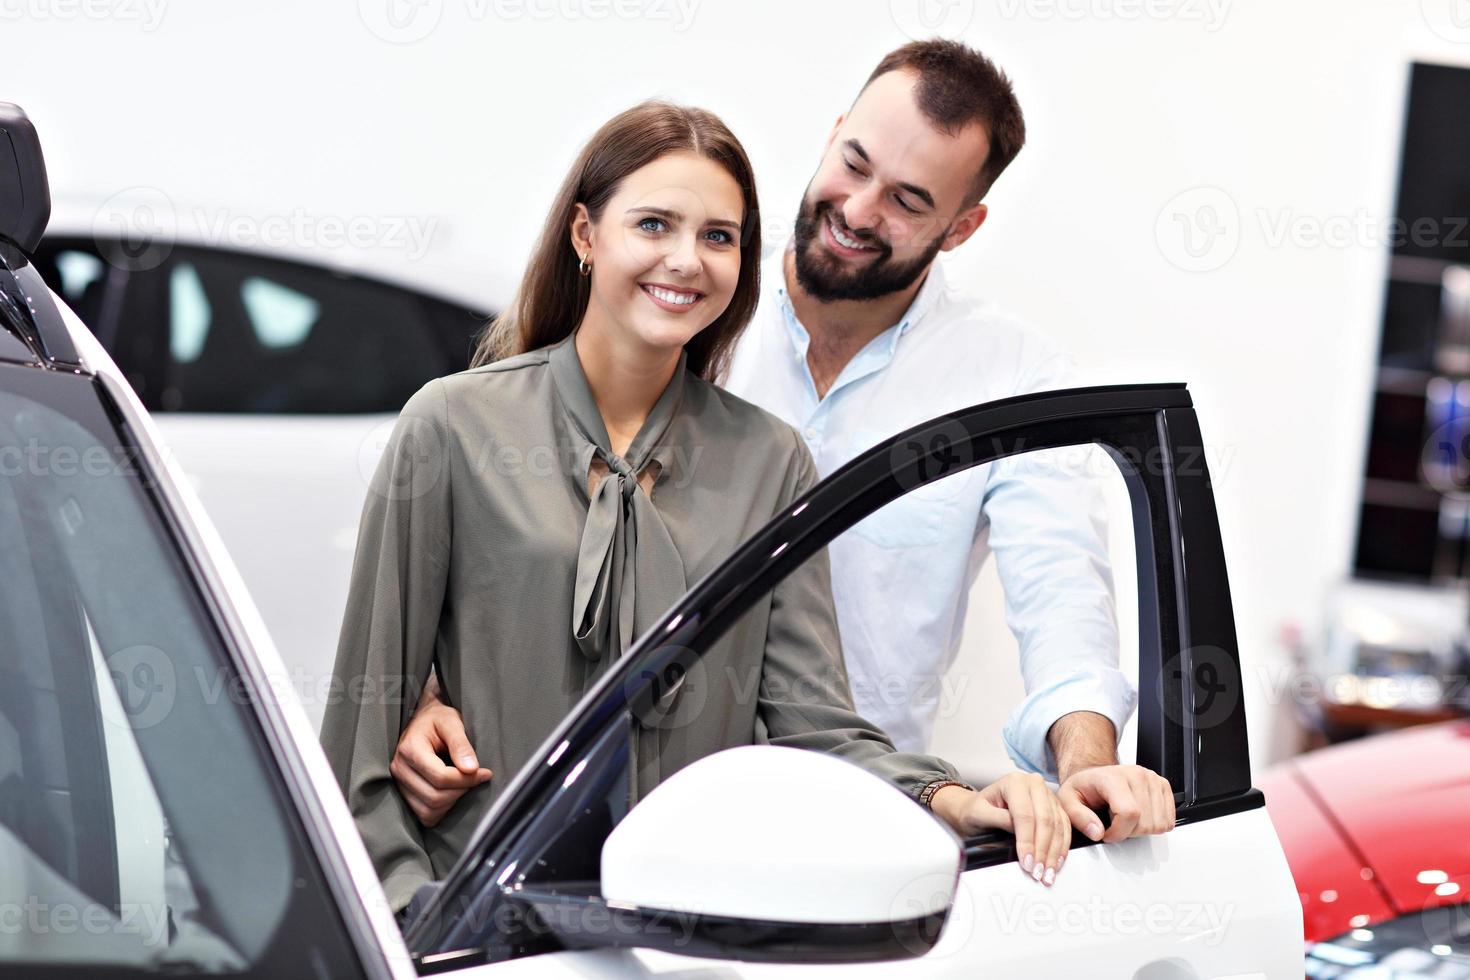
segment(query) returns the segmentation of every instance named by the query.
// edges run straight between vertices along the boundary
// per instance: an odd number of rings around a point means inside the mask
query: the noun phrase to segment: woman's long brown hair
[[[759,286],[760,237],[757,197],[752,168],[742,146],[720,119],[706,110],[651,99],[625,111],[606,122],[584,147],[558,191],[515,296],[507,308],[489,323],[478,340],[471,367],[554,344],[569,335],[580,323],[590,299],[590,278],[579,275],[579,260],[568,238],[576,204],[585,205],[593,222],[599,220],[608,202],[626,176],[672,151],[690,151],[721,164],[740,187],[745,210],[740,243],[741,267],[731,302],[718,318],[687,343],[687,368],[711,383],[722,378],[732,346],[756,308]]]

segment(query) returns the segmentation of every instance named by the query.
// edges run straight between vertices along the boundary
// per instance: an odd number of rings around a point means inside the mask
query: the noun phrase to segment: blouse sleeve
[[[755,741],[815,750],[843,757],[893,783],[917,801],[927,786],[940,780],[959,780],[952,765],[935,757],[898,752],[884,732],[855,712],[841,650],[826,548],[821,550],[786,577],[773,591],[760,688]],[[796,451],[787,493],[783,494],[782,507],[806,493],[817,481],[816,466],[801,439],[792,431]]]
[[[448,577],[451,534],[451,509],[447,405],[442,381],[436,379],[419,389],[400,412],[369,486],[360,521],[345,611],[336,655],[331,697],[324,716],[320,739],[394,910],[406,905],[418,886],[434,878],[417,819],[396,788],[388,767],[401,733],[410,718],[431,666]]]

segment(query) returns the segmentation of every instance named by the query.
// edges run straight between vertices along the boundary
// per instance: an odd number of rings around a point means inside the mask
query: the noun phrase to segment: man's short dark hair
[[[915,98],[922,113],[944,133],[953,136],[970,124],[980,123],[987,136],[989,151],[972,186],[974,202],[983,198],[995,180],[1020,151],[1025,139],[1024,119],[1010,80],[995,64],[979,52],[959,42],[939,38],[906,44],[885,56],[864,84],[864,88],[880,75],[904,69],[918,76]]]

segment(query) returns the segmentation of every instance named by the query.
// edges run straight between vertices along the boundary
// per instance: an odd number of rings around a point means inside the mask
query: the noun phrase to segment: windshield
[[[29,975],[65,965],[68,976],[128,973],[348,976],[361,972],[251,715],[251,692],[234,670],[186,565],[170,536],[145,473],[90,378],[0,364],[0,822],[0,973],[25,965]]]

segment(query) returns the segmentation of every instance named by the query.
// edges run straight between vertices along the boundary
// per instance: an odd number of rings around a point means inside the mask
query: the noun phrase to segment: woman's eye
[[[643,230],[652,233],[664,230],[667,226],[662,219],[651,217],[645,217],[638,222],[638,227]]]
[[[709,236],[713,236],[712,239],[718,243],[724,245],[734,244],[734,237],[729,231],[716,229],[709,232]]]

